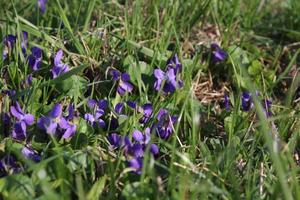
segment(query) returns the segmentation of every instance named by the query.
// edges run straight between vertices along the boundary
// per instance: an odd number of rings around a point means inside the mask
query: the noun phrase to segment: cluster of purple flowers
[[[148,150],[154,158],[159,154],[159,148],[151,139],[155,139],[155,136],[165,140],[169,138],[174,131],[174,125],[178,118],[170,115],[167,110],[161,108],[155,116],[152,103],[146,103],[140,106],[133,101],[120,102],[116,104],[109,118],[106,114],[110,103],[105,99],[99,100],[91,99],[87,101],[88,112],[83,113],[82,118],[84,118],[91,127],[95,128],[99,128],[109,132],[108,139],[112,150],[119,149],[123,150],[129,167],[139,174],[142,168],[143,158]],[[52,108],[47,114],[37,119],[36,124],[39,130],[53,137],[68,139],[73,137],[76,133],[77,125],[75,119],[79,117],[79,113],[75,112],[75,108],[72,104],[68,105],[64,113],[63,104],[57,103]],[[25,158],[30,159],[36,162],[41,160],[39,153],[32,149],[27,135],[28,127],[35,123],[35,118],[32,114],[24,112],[19,103],[15,102],[10,108],[10,113],[3,115],[5,118],[4,122],[9,126],[13,120],[13,125],[11,131],[12,138],[19,141],[27,141],[21,152]],[[166,72],[159,69],[154,70],[154,76],[156,80],[153,88],[158,91],[162,90],[165,94],[170,93],[174,93],[176,89],[183,87],[183,82],[178,78],[179,74],[182,70],[182,66],[176,54],[172,58],[167,61]],[[141,116],[137,119],[142,131],[136,129],[131,134],[124,136],[118,132],[119,121],[120,117],[127,118],[131,116],[126,113],[125,107],[130,112],[134,112]],[[110,74],[117,85],[117,92],[121,97],[128,93],[133,92],[134,86],[131,82],[130,75],[113,69]],[[55,78],[69,71],[68,65],[62,62],[63,52],[60,48],[55,55],[51,72],[54,79]],[[40,69],[43,55],[43,51],[38,47],[31,47],[31,54],[27,57],[28,65],[35,71]],[[0,170],[6,168],[6,166],[14,166],[13,157],[7,161],[0,162]],[[7,37],[5,40],[7,46],[11,48],[15,42],[15,37]],[[24,81],[24,84],[30,85],[33,79],[32,74],[29,74]],[[26,54],[27,41],[23,44]]]
[[[145,127],[143,133],[139,130],[134,130],[131,135],[121,136],[120,134],[113,132],[107,137],[112,149],[122,149],[127,160],[127,164],[133,171],[137,173],[141,173],[143,160],[146,150],[148,149],[152,156],[156,157],[159,153],[159,149],[157,145],[151,142],[151,134],[153,138],[155,136],[150,133],[153,133],[160,138],[164,139],[168,139],[173,132],[174,128],[174,124],[177,120],[177,117],[169,115],[167,109],[160,109],[158,113],[155,121],[150,128],[146,126],[147,122],[151,119],[155,120],[153,117],[153,111],[152,104],[148,103],[143,105],[139,107],[131,102],[128,103],[135,106],[130,107],[135,109],[143,115],[138,121]],[[121,114],[124,104],[117,104],[115,111]]]

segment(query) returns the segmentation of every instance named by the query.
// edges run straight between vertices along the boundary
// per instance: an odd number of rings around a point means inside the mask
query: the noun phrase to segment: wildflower
[[[46,6],[47,0],[38,0],[38,6],[42,14],[44,14],[46,10]]]
[[[157,117],[158,121],[158,123],[152,127],[155,129],[155,130],[158,136],[163,139],[167,139],[173,132],[173,126],[176,121],[177,121],[177,117],[175,116],[171,116],[169,115],[167,110],[163,109],[160,109]]]
[[[242,110],[247,111],[248,111],[253,108],[253,103],[251,95],[251,93],[245,92],[243,92],[242,95],[241,100],[242,98]]]
[[[124,107],[124,104],[123,103],[119,103],[118,104],[117,103],[115,107],[115,111],[117,114],[121,114]]]
[[[28,159],[30,159],[36,162],[38,162],[42,159],[41,158],[34,150],[29,148],[25,146],[24,146],[21,151],[23,156]]]
[[[10,34],[8,35],[5,37],[4,36],[3,44],[4,48],[3,55],[3,60],[5,60],[8,56],[11,51],[14,47],[14,45],[16,41],[16,36]]]
[[[14,90],[2,90],[2,93],[9,96],[9,97],[13,97],[16,93],[16,91]]]
[[[171,68],[170,68],[165,72],[160,69],[155,69],[154,71],[154,75],[156,79],[155,84],[154,82],[154,87],[156,91],[160,91],[161,89],[161,87],[165,94],[166,93],[174,93],[177,88],[181,88],[183,86],[183,82],[176,77],[176,73],[175,69]],[[163,85],[163,89],[162,87]]]
[[[67,139],[73,137],[75,135],[77,126],[75,124],[74,125],[72,121],[74,117],[74,107],[72,104],[68,106],[68,112],[69,112],[67,117],[62,117],[60,122],[59,124],[60,128],[64,130],[62,137],[62,138]]]
[[[151,116],[153,111],[152,105],[153,104],[147,103],[141,106],[143,113],[143,117],[138,121],[142,124],[143,124],[147,123]]]
[[[104,126],[105,128],[105,122],[99,117],[102,117],[103,116],[108,105],[108,101],[104,99],[105,100],[100,100],[98,103],[96,100],[90,99],[87,104],[93,111],[93,113],[86,113],[84,116],[85,119],[94,127],[98,125],[103,128]]]
[[[61,122],[62,114],[62,105],[60,104],[55,104],[54,106],[48,114],[47,116],[42,117],[38,120],[37,124],[40,129],[45,130],[47,134],[51,134],[51,135],[55,134],[58,128],[59,123]]]
[[[14,156],[10,155],[6,155],[5,157],[0,160],[0,170],[3,172],[0,174],[0,178],[1,177],[7,176],[9,171],[12,171],[12,173],[17,173],[21,171],[21,169],[18,165]]]
[[[119,71],[115,70],[112,70],[111,73],[111,75],[115,81],[119,81],[118,87],[117,90],[118,94],[122,96],[127,92],[132,92],[133,90],[133,86],[130,82],[130,75],[126,73],[122,73],[122,75]]]
[[[42,56],[42,49],[41,49],[38,47],[32,47],[31,50],[31,55],[29,55],[28,60],[28,65],[35,71],[39,69],[41,64]]]
[[[56,77],[65,73],[69,71],[69,69],[68,65],[65,64],[61,62],[61,60],[63,56],[63,51],[60,49],[56,54],[54,60],[54,65],[51,71],[52,71],[53,78],[57,78]]]
[[[33,78],[32,74],[30,74],[26,77],[25,82],[25,84],[30,85],[32,84]]]
[[[26,126],[27,125],[32,125],[34,120],[34,116],[31,114],[25,114],[22,110],[18,102],[16,102],[15,105],[10,107],[11,114],[20,122],[24,122]]]
[[[22,31],[23,38],[22,39],[21,46],[22,52],[26,58],[26,51],[28,44],[28,33],[26,31]]]
[[[157,145],[155,144],[151,144],[150,147],[150,151],[152,154],[153,155],[157,155],[159,153],[159,149]]]
[[[168,59],[167,64],[167,69],[174,69],[175,73],[176,74],[182,70],[182,64],[180,62],[177,54],[175,54],[175,55]]]
[[[138,174],[141,174],[141,172],[143,165],[143,159],[141,158],[133,158],[128,161],[127,162],[128,167],[132,168],[132,170]]]
[[[228,95],[226,94],[225,93],[224,100],[224,105],[226,110],[229,111],[230,109],[230,100]]]
[[[116,133],[113,133],[109,135],[107,139],[108,139],[109,142],[113,148],[117,148],[121,147],[122,143],[122,137]]]
[[[217,63],[225,60],[227,57],[228,56],[226,52],[222,49],[221,48],[218,44],[214,43],[212,44],[211,45],[212,55],[212,59],[213,63]]]
[[[137,107],[136,103],[134,101],[128,100],[126,103],[127,105],[133,109],[136,109]]]
[[[12,137],[17,140],[25,140],[25,139],[27,135],[26,130],[27,128],[25,123],[23,122],[16,122],[13,127],[12,133]]]

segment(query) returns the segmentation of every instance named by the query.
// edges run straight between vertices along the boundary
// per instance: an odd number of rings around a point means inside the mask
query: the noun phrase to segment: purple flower
[[[20,167],[17,164],[15,157],[11,155],[6,155],[5,157],[0,160],[0,170],[4,172],[4,173],[1,174],[0,177],[7,176],[8,174],[7,172],[11,170],[12,170],[13,173],[17,173],[21,171]]]
[[[224,96],[224,105],[226,110],[229,111],[230,109],[230,100],[228,95],[226,93]]]
[[[23,150],[21,151],[23,156],[28,159],[30,159],[36,162],[38,162],[42,159],[41,158],[34,150],[29,148],[25,146],[21,149]]]
[[[128,167],[132,168],[132,170],[138,174],[141,174],[141,171],[143,167],[143,159],[141,158],[134,158],[130,159],[127,163]]]
[[[32,84],[33,78],[32,74],[30,74],[26,77],[25,82],[25,84],[30,85]]]
[[[16,93],[16,91],[14,90],[2,90],[2,93],[9,96],[9,97],[13,97]]]
[[[150,147],[150,152],[153,153],[151,154],[155,156],[156,155],[159,153],[159,149],[157,145],[155,144],[151,144]]]
[[[108,140],[111,145],[113,148],[117,148],[121,147],[122,143],[122,138],[119,134],[115,133],[113,133],[108,136]]]
[[[241,100],[242,98],[242,110],[244,111],[248,111],[252,109],[253,107],[253,103],[251,95],[251,93],[245,92],[243,92],[242,95]]]
[[[13,127],[12,133],[12,137],[17,140],[25,140],[27,135],[26,130],[26,126],[25,122],[16,122]]]
[[[133,86],[130,82],[130,75],[126,73],[121,74],[120,72],[116,70],[112,70],[110,73],[113,78],[113,80],[118,81],[119,81],[119,84],[117,90],[118,94],[122,96],[127,92],[132,92],[133,90]]]
[[[38,0],[38,6],[42,14],[44,14],[46,10],[46,6],[47,0]]]
[[[41,64],[42,56],[42,49],[41,49],[38,47],[32,47],[31,50],[31,55],[29,55],[28,60],[28,65],[35,71],[39,69]]]
[[[2,122],[3,120],[4,125],[9,125],[11,121],[10,117],[7,113],[3,113],[2,118]]]
[[[120,103],[116,104],[115,109],[115,111],[117,114],[121,114],[123,110],[124,106],[124,104],[123,103]]]
[[[26,51],[28,44],[28,33],[26,31],[22,31],[23,38],[22,39],[21,46],[22,52],[26,58]]]
[[[183,82],[176,77],[175,69],[171,68],[170,68],[165,72],[160,69],[155,69],[154,71],[154,75],[156,79],[155,84],[154,82],[154,87],[156,91],[160,91],[162,89],[164,93],[174,93],[177,88],[181,88],[183,86]],[[163,89],[162,87],[163,86]]]
[[[34,116],[31,114],[25,114],[22,110],[18,102],[16,102],[15,105],[10,107],[10,109],[12,116],[13,116],[20,122],[25,122],[25,125],[32,125],[34,121]]]
[[[180,62],[177,54],[175,54],[175,55],[168,59],[167,64],[167,69],[174,69],[175,73],[176,74],[180,72],[181,72],[182,68],[182,64]]]
[[[227,58],[227,53],[222,49],[221,49],[219,45],[215,43],[214,43],[212,44],[211,45],[212,55],[212,59],[213,63],[217,63],[223,61]]]
[[[69,69],[68,65],[65,64],[61,62],[62,56],[63,58],[63,53],[62,49],[58,49],[60,50],[56,53],[54,60],[54,65],[51,71],[52,71],[53,78],[57,78],[56,77],[65,73],[69,71]]]
[[[126,103],[127,105],[133,109],[136,109],[137,108],[137,104],[134,102],[130,100],[129,99]]]
[[[43,130],[46,131],[47,134],[51,134],[51,135],[55,134],[58,128],[59,123],[61,122],[62,114],[62,105],[60,104],[55,104],[51,111],[47,114],[49,115],[40,118],[37,123],[38,127]]]
[[[146,132],[145,130],[145,134],[144,134],[138,130],[134,130],[132,136],[136,143],[137,142],[141,144],[148,144],[150,140],[151,136],[150,135],[150,131],[148,131],[148,128]]]
[[[143,117],[138,121],[142,124],[143,124],[147,123],[151,116],[153,111],[152,104],[148,103],[145,104],[141,106],[141,107],[143,111]]]
[[[15,42],[16,44],[16,36],[9,34],[11,35],[6,35],[8,36],[4,37],[3,42],[4,49],[3,54],[3,60],[4,60],[8,57],[9,53],[14,47]]]
[[[102,117],[103,116],[108,105],[108,101],[104,99],[102,100],[97,101],[93,99],[90,99],[87,104],[90,109],[92,109],[92,113],[86,113],[84,116],[85,120],[87,120],[90,124],[90,125],[94,126],[94,127],[98,125],[103,128],[104,126],[105,128],[105,122],[99,117]]]
[[[167,111],[168,110],[162,109],[160,109],[157,117],[158,121],[158,123],[153,126],[158,136],[163,139],[167,139],[173,132],[174,124],[175,122],[176,124],[177,118],[176,116],[170,116]]]
[[[38,122],[38,127],[43,130],[45,130],[47,134],[51,134],[52,135],[58,133],[58,134],[62,134],[62,138],[67,139],[72,137],[75,135],[77,126],[74,124],[72,122],[74,115],[74,108],[70,108],[74,106],[72,105],[68,106],[68,111],[69,113],[67,117],[63,117],[62,112],[62,105],[60,104],[56,104],[48,114],[47,116],[43,117],[40,118]]]
[[[59,126],[63,131],[63,133],[62,138],[67,139],[68,139],[74,136],[76,132],[77,127],[76,125],[72,123],[72,121],[65,119],[67,118],[62,117],[60,123],[59,122]]]

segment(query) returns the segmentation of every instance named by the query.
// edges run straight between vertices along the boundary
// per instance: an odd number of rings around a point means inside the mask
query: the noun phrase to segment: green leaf
[[[254,60],[251,64],[248,69],[248,73],[253,76],[260,75],[260,74],[262,71],[262,67],[261,63],[257,60]]]
[[[95,200],[99,199],[100,196],[105,186],[106,181],[107,177],[105,176],[104,176],[100,178],[92,187],[87,196],[87,199],[90,200]]]

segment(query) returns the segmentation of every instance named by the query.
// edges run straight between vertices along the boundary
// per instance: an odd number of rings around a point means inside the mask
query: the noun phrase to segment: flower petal
[[[60,104],[55,104],[51,111],[50,110],[49,116],[52,118],[57,118],[61,116],[62,112],[62,105]]]

